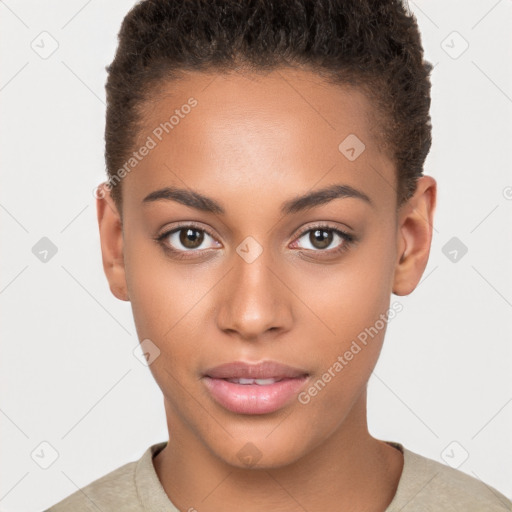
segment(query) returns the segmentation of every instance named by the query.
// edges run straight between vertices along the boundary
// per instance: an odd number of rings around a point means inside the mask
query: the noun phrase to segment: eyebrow
[[[373,206],[373,204],[370,198],[362,192],[348,185],[335,184],[330,186],[307,193],[284,202],[281,207],[281,214],[288,215],[326,204],[338,198],[354,198],[359,199]],[[195,209],[208,213],[221,214],[225,214],[224,208],[216,201],[195,191],[173,187],[166,187],[149,193],[143,200],[142,203],[149,203],[164,200],[174,201]]]

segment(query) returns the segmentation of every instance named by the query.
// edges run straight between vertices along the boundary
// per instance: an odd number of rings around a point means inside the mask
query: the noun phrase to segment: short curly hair
[[[108,77],[106,85],[107,103],[105,137],[105,157],[109,184],[134,147],[140,130],[144,103],[154,94],[156,85],[176,79],[183,71],[227,72],[232,69],[253,72],[270,71],[288,66],[311,70],[334,84],[356,86],[366,93],[380,120],[378,124],[379,142],[395,164],[397,175],[397,206],[413,195],[431,145],[430,94],[432,65],[424,60],[421,39],[416,20],[400,0],[142,0],[135,5],[124,18],[118,37],[118,47],[113,62],[107,67]],[[117,205],[121,205],[121,185],[111,188],[111,194]]]

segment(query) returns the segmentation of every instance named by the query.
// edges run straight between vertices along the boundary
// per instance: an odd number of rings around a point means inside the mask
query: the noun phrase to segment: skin
[[[272,360],[307,370],[310,376],[305,389],[320,378],[361,333],[389,309],[391,295],[409,295],[417,285],[428,262],[436,197],[436,180],[426,176],[419,179],[415,195],[397,210],[397,179],[394,165],[375,136],[372,103],[359,90],[327,84],[308,70],[282,69],[263,75],[188,73],[180,82],[163,84],[146,108],[140,142],[193,95],[199,104],[122,181],[122,208],[118,210],[105,185],[97,205],[104,269],[114,296],[131,302],[139,340],[150,339],[162,352],[149,367],[163,393],[170,438],[168,445],[154,460],[155,469],[169,498],[181,510],[216,511],[233,510],[259,511],[384,510],[394,497],[403,466],[402,453],[368,433],[366,414],[366,385],[378,358],[386,330],[382,329],[306,406],[295,399],[275,413],[259,415],[234,414],[213,401],[201,378],[205,369],[231,361],[254,362]],[[352,197],[341,198],[286,216],[279,211],[283,202],[332,184],[348,185],[369,196],[371,203]],[[168,199],[142,203],[147,194],[167,186],[191,189],[218,201],[226,211],[223,215],[203,212]],[[213,238],[206,234],[200,249],[188,249],[179,242],[178,234],[159,243],[154,238],[188,220],[213,232]],[[312,244],[307,230],[319,222],[354,235],[352,245],[335,236],[326,250]],[[337,148],[349,134],[355,134],[367,147],[355,161],[349,161]],[[249,264],[235,250],[250,235],[264,248],[262,254]],[[262,457],[250,468],[237,455],[247,442],[255,446]],[[193,257],[179,260],[163,248],[166,242]],[[345,243],[345,251],[332,254]]]

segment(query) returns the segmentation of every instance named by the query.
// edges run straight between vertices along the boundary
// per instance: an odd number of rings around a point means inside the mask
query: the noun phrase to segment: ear
[[[98,188],[96,192],[96,203],[101,245],[103,267],[108,281],[110,289],[114,296],[120,300],[129,301],[129,297],[127,289],[123,252],[124,246],[121,217],[110,193],[110,188],[106,183],[102,183]]]
[[[392,292],[397,295],[408,295],[415,289],[421,278],[428,262],[433,230],[433,218],[436,205],[437,187],[436,181],[431,176],[423,176],[418,180],[416,192],[398,211],[397,227],[398,231],[397,246],[397,258]]]

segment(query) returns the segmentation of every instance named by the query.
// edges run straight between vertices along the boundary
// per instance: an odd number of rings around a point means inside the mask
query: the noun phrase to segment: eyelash
[[[321,223],[311,226],[295,235],[294,240],[295,242],[305,235],[316,230],[322,230],[334,233],[344,241],[334,249],[323,250],[321,249],[314,250],[308,249],[302,250],[307,252],[311,251],[315,253],[326,254],[329,256],[340,254],[346,251],[356,240],[355,236],[330,225]],[[180,231],[186,228],[192,228],[198,231],[208,234],[215,241],[215,237],[210,230],[195,224],[191,222],[180,224],[156,237],[155,240],[168,252],[172,254],[173,258],[180,260],[196,257],[194,256],[187,256],[186,253],[197,253],[203,251],[207,251],[210,249],[200,250],[182,250],[176,249],[165,243],[165,239],[171,235]]]

